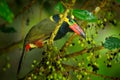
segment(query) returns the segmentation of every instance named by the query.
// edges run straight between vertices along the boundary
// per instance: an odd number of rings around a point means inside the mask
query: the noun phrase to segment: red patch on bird
[[[34,42],[35,45],[40,48],[43,47],[44,44],[42,40],[38,40]]]
[[[31,47],[30,48],[30,44],[26,44],[25,49],[27,52],[28,52]]]

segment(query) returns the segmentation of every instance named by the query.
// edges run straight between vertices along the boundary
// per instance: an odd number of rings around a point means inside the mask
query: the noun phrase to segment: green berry
[[[4,71],[6,71],[6,68],[1,69]]]
[[[67,58],[63,58],[64,61],[67,61]]]
[[[57,64],[60,64],[62,62],[59,60],[58,59]]]
[[[33,78],[36,79],[37,79],[37,76],[35,74]]]
[[[46,64],[49,65],[49,61],[47,61]]]
[[[10,68],[11,66],[11,64],[9,62],[7,65],[7,68]]]
[[[36,66],[32,64],[31,67],[34,68]]]
[[[50,64],[48,68],[51,69],[52,67]]]
[[[34,65],[37,61],[38,60],[33,60]]]

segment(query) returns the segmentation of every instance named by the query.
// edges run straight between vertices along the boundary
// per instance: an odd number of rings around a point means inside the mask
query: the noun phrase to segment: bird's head
[[[81,37],[86,38],[86,36],[83,30],[77,23],[74,18],[74,16],[69,17],[71,16],[67,16],[64,21],[65,22],[69,25],[69,28],[77,34],[83,36]],[[57,14],[55,15],[50,17],[51,20],[57,23],[59,22],[59,20],[64,16],[61,14]]]

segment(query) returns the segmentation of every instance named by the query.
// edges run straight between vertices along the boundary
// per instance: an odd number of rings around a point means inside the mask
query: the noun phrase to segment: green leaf
[[[103,45],[104,47],[111,50],[116,48],[120,48],[120,39],[115,37],[109,37],[108,39],[107,37]]]
[[[14,15],[10,9],[9,8],[5,0],[1,0],[0,3],[0,15],[2,18],[10,23],[13,21]]]
[[[0,26],[0,31],[6,33],[12,33],[17,31],[12,27],[9,27],[3,26],[1,28]]]
[[[61,2],[57,2],[59,3],[55,6],[55,10],[59,11],[61,13],[65,12],[64,11],[64,7]]]
[[[92,22],[98,21],[97,20],[97,18],[90,12],[89,12],[86,10],[73,9],[72,12],[72,13],[76,18],[87,21]]]

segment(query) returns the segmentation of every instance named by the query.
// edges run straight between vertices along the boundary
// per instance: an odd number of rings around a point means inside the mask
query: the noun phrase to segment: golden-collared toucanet
[[[36,25],[32,27],[28,33],[27,34],[24,40],[23,51],[21,55],[18,67],[17,74],[18,75],[20,71],[22,62],[24,55],[25,52],[30,50],[30,48],[39,47],[39,48],[43,47],[45,41],[49,39],[51,35],[51,34],[55,28],[56,26],[56,25],[62,17],[62,16],[61,14],[57,14],[53,16],[52,16],[49,18],[43,20]],[[81,28],[76,22],[76,21],[69,16],[67,16],[65,20],[61,25],[60,29],[58,31],[54,39],[55,40],[57,40],[65,36],[67,32],[74,32],[79,35],[85,38],[86,37],[84,32]]]

